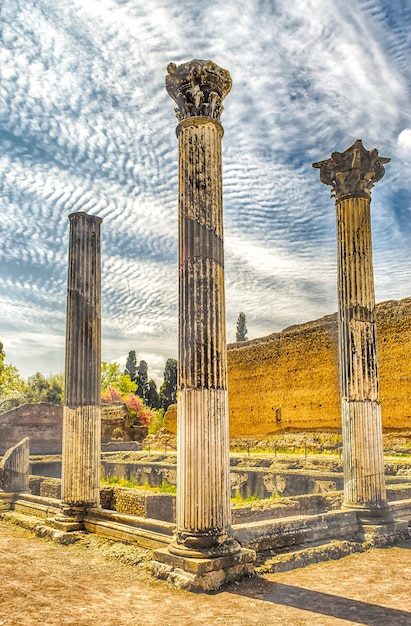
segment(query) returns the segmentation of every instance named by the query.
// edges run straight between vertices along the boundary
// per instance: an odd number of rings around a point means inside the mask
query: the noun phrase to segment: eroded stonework
[[[219,120],[222,110],[221,102],[231,88],[230,74],[212,62],[195,59],[179,66],[170,63],[166,80],[166,89],[177,105],[179,157],[179,371],[178,404],[177,520],[176,541],[169,548],[175,557],[205,558],[237,554],[241,547],[231,538],[231,529],[227,386],[222,190],[222,155],[221,144],[223,130]]]
[[[348,149],[343,152],[333,152],[330,159],[314,163],[312,167],[320,169],[320,179],[323,183],[332,187],[332,194],[337,201],[346,196],[370,196],[370,191],[376,182],[378,182],[384,176],[385,170],[383,165],[389,162],[390,158],[380,157],[376,149],[366,150],[363,145],[361,140],[357,140]]]
[[[312,164],[320,170],[320,181],[332,187],[336,202],[338,269],[338,322],[343,445],[345,506],[355,508],[366,519],[390,520],[390,514],[386,500],[382,435],[382,422],[378,388],[378,356],[375,317],[375,303],[370,210],[370,191],[374,184],[383,177],[385,171],[383,165],[391,159],[379,157],[376,149],[367,152],[359,139],[343,153],[334,152],[328,160]]]
[[[195,116],[201,116],[219,120],[223,110],[222,101],[231,90],[232,82],[229,72],[217,66],[214,62],[195,59],[189,62],[176,66],[173,62],[167,66],[166,86],[167,92],[177,104],[175,110],[176,116],[179,121]]]

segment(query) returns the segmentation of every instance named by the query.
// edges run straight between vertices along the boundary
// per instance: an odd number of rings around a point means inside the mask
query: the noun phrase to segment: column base
[[[11,510],[13,509],[13,505],[15,500],[19,493],[11,492],[0,491],[0,512],[5,511]]]
[[[219,543],[215,538],[207,535],[201,536],[188,535],[183,537],[180,532],[180,541],[174,542],[169,546],[170,553],[185,558],[210,559],[235,555],[242,549],[240,545],[234,538],[229,537],[224,541]]]
[[[153,560],[151,564],[152,572],[155,577],[166,581],[176,588],[199,592],[215,591],[221,587],[236,580],[254,575],[254,569],[253,562],[256,556],[254,550],[241,549],[234,554],[206,559],[203,555],[199,558],[179,555],[172,552],[170,548],[157,549],[153,553]]]
[[[356,534],[358,539],[363,542],[368,542],[377,547],[388,545],[390,545],[397,541],[403,541],[407,540],[411,537],[411,533],[408,527],[408,520],[396,520],[388,523],[372,524],[368,523],[364,524],[360,524],[360,529]]]
[[[358,503],[349,503],[343,502],[342,508],[346,510],[355,511],[357,515],[358,522],[362,525],[379,525],[390,524],[395,521],[394,513],[387,503],[379,507],[371,507]]]
[[[86,513],[86,507],[63,505],[61,511],[55,518],[48,520],[48,524],[54,528],[67,532],[71,532],[85,529],[84,520]]]

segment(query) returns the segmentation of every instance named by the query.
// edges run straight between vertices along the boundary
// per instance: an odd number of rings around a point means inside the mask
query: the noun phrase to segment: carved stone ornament
[[[175,110],[176,116],[179,121],[196,116],[205,116],[219,121],[223,110],[222,101],[231,89],[232,83],[229,72],[219,67],[214,62],[195,59],[189,62],[177,66],[173,63],[169,64],[167,68],[168,73],[166,77],[166,91],[177,104]]]
[[[392,159],[379,156],[377,150],[373,149],[369,151],[364,148],[361,140],[356,140],[353,145],[344,152],[333,152],[330,159],[319,162],[313,163],[312,167],[320,169],[320,179],[323,183],[332,186],[332,191],[331,195],[335,197],[337,201],[348,196],[370,196],[370,190],[384,175],[385,171],[383,164],[388,163]]]

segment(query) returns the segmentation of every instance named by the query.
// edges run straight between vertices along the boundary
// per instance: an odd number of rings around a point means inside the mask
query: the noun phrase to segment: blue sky
[[[148,361],[153,376],[161,379],[165,359],[177,355],[177,148],[173,102],[163,88],[168,62],[182,63],[195,58],[210,59],[231,73],[234,88],[225,100],[223,157],[227,322],[228,341],[233,341],[239,311],[246,313],[250,338],[262,336],[336,311],[335,211],[329,188],[322,184],[312,162],[328,158],[334,150],[343,151],[357,139],[392,160],[372,194],[372,215],[376,301],[402,298],[411,295],[411,176],[411,63],[411,6],[408,0],[178,0],[2,0],[0,42],[0,333],[8,358],[25,377],[39,370],[46,374],[63,370],[68,236],[68,214],[81,210],[102,217],[103,277],[103,359],[124,359],[131,348]]]

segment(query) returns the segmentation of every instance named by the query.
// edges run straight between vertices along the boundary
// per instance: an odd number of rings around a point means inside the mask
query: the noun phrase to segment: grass
[[[172,484],[163,481],[159,487],[154,487],[147,485],[141,485],[138,481],[134,480],[129,480],[118,477],[114,475],[112,476],[108,476],[104,478],[99,481],[104,485],[114,485],[122,487],[141,489],[149,491],[159,492],[164,493],[176,493],[176,486]]]
[[[163,482],[159,488],[159,492],[160,491],[164,493],[171,493],[175,494],[176,492],[176,485],[165,482]]]
[[[176,494],[176,485],[171,484],[163,481],[161,485],[157,487],[153,487],[148,485],[142,485],[135,481],[124,479],[114,475],[103,478],[100,482],[104,485],[113,485],[121,487],[140,489],[155,492],[174,494]],[[240,495],[237,495],[231,498],[231,502],[235,504],[261,501],[262,499],[258,494],[254,494],[245,498]],[[280,495],[273,495],[265,500],[275,500],[280,499]]]
[[[253,495],[246,497],[245,498],[240,495],[237,495],[233,497],[231,497],[231,502],[235,504],[259,501],[262,499],[257,494],[253,494]]]

